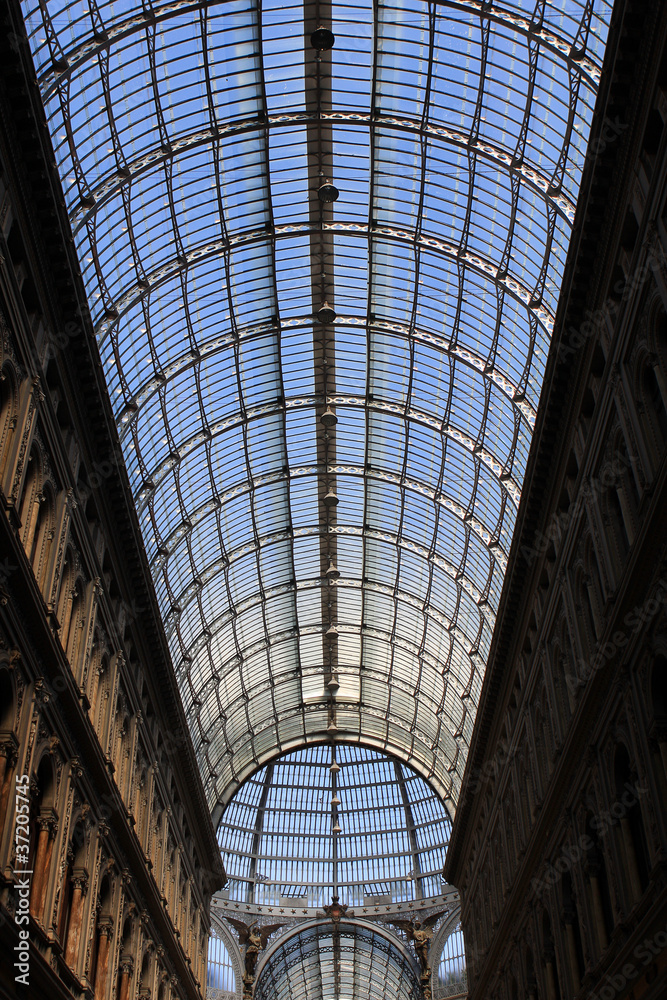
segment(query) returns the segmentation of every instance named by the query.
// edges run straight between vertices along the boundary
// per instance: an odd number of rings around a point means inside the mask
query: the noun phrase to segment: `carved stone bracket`
[[[0,731],[0,756],[7,758],[7,767],[12,768],[15,764],[18,758],[18,750],[19,744],[18,739],[14,732],[10,730]]]

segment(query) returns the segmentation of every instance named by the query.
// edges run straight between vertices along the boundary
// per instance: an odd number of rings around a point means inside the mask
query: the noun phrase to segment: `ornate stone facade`
[[[445,872],[461,892],[471,1000],[663,998],[667,993],[667,236],[664,221],[667,202],[667,12],[662,5],[619,3],[616,8],[591,144],[579,205],[579,215],[558,317],[509,571],[468,767],[466,792],[458,811]]]
[[[198,998],[205,992],[210,897],[225,879],[176,684],[154,602],[118,447],[74,255],[62,234],[67,231],[34,90],[25,82],[17,37],[3,27],[0,86],[0,642],[0,996],[17,996],[14,948],[18,939],[17,809],[22,805],[28,827],[30,976],[24,995],[110,1000]]]

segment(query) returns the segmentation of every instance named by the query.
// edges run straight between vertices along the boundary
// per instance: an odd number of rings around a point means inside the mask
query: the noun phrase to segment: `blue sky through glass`
[[[263,768],[244,784],[225,811],[217,834],[229,883],[230,900],[276,906],[289,899],[292,906],[320,907],[329,903],[334,891],[333,862],[331,746],[323,745],[286,755]],[[339,768],[336,791],[340,801],[337,813],[339,825],[337,883],[341,902],[352,907],[366,905],[370,897],[381,897],[393,903],[441,896],[441,878],[451,825],[446,809],[422,778],[397,761],[360,747],[341,745],[335,751]]]
[[[253,0],[138,2],[131,0],[23,0],[26,22],[107,382],[163,618],[209,803],[225,804],[244,780],[274,755],[324,738],[330,713],[325,690],[328,586],[336,589],[338,673],[337,724],[343,738],[393,753],[419,770],[455,810],[511,543],[585,157],[612,4],[517,0],[487,9],[466,0],[333,3],[330,16],[336,42],[326,59],[327,106],[313,112],[314,55],[304,31],[310,8]],[[316,351],[317,270],[325,262],[337,319],[332,329],[335,364],[324,400]],[[334,475],[339,501],[333,526],[340,579],[323,579],[322,482]],[[319,176],[312,151],[323,142],[340,197],[318,229],[312,218]],[[323,470],[318,416],[328,401],[337,413],[335,464]]]

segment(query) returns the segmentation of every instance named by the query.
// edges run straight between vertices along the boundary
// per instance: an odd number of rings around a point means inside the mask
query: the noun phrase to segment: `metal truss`
[[[453,244],[426,233],[417,234],[399,227],[367,226],[352,222],[334,222],[323,226],[323,231],[333,234],[342,233],[365,240],[371,238],[408,245],[416,252],[420,250],[438,257],[444,257],[495,285],[529,311],[550,336],[553,329],[554,316],[541,302],[543,277],[541,272],[537,290],[530,288],[502,269],[502,261],[497,265],[482,255],[466,249],[464,244]],[[147,297],[146,288],[156,293],[160,286],[171,281],[189,267],[259,245],[271,245],[281,239],[292,240],[296,234],[310,235],[314,230],[310,223],[295,224],[287,223],[268,235],[265,228],[230,237],[228,241],[217,239],[211,242],[193,247],[161,265],[157,271],[142,274],[135,284],[121,290],[114,302],[110,301],[108,289],[105,298],[106,309],[95,326],[100,343],[118,326],[120,316],[142,304]],[[549,240],[553,239],[556,215],[552,211],[549,215]],[[93,219],[86,223],[92,246],[95,241]]]
[[[506,171],[553,205],[555,210],[570,223],[574,221],[575,205],[570,198],[554,189],[549,177],[541,173],[510,150],[479,139],[473,141],[470,135],[449,127],[411,119],[385,115],[372,116],[331,111],[319,116],[302,112],[272,116],[266,122],[258,118],[238,123],[216,126],[215,130],[199,130],[195,133],[179,135],[166,150],[161,146],[149,150],[134,160],[122,160],[119,150],[118,165],[108,176],[100,178],[90,190],[89,204],[81,204],[72,215],[72,227],[76,234],[103,206],[120,196],[125,197],[131,183],[177,156],[204,146],[213,145],[222,138],[255,133],[260,129],[283,129],[287,126],[299,128],[325,121],[332,127],[337,125],[363,129],[373,126],[391,131],[409,133],[444,142],[468,152],[474,147],[477,157],[494,169]],[[527,127],[522,132],[527,136]]]
[[[278,753],[337,736],[393,754],[417,769],[455,809],[514,528],[585,155],[611,3],[576,0],[557,16],[553,5],[470,0],[416,1],[406,22],[388,6],[357,0],[343,18],[324,5],[167,0],[113,6],[109,1],[24,0],[26,23],[130,481],[206,790],[215,816],[243,781]],[[320,50],[309,43],[316,26],[332,30],[336,44]]]

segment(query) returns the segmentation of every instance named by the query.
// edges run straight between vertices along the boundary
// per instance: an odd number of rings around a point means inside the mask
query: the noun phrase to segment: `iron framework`
[[[386,931],[357,923],[341,921],[336,923],[323,922],[310,925],[279,942],[259,971],[254,995],[257,1000],[273,997],[277,1000],[332,997],[339,1000],[355,997],[377,1000],[392,995],[402,1000],[420,1000],[421,992],[418,973],[414,961],[398,940],[394,940]]]
[[[235,900],[277,908],[323,907],[336,892],[342,904],[353,907],[419,901],[442,896],[442,873],[451,825],[446,809],[422,778],[399,763],[379,753],[352,745],[324,746],[313,747],[287,755],[261,769],[244,784],[225,811],[217,834],[229,880],[227,888],[230,907]],[[334,786],[330,768],[335,758],[339,768]],[[341,800],[333,810],[332,798]],[[337,820],[341,831],[332,832]]]
[[[217,817],[246,778],[276,755],[328,736],[388,751],[417,769],[455,810],[511,541],[580,182],[611,8],[609,1],[359,0],[285,5],[277,0],[22,0],[26,23],[130,480],[208,800]],[[309,36],[319,24],[334,31],[333,49],[315,50]],[[333,181],[341,196],[329,204],[317,196],[324,179]]]

